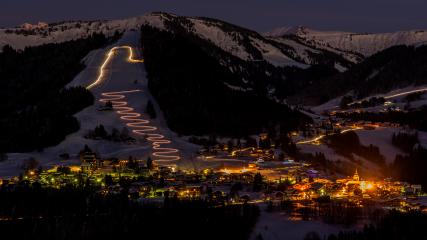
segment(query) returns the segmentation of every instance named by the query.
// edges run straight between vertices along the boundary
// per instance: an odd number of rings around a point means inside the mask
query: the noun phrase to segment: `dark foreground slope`
[[[198,199],[190,200],[179,200],[174,196],[166,197],[164,203],[142,203],[129,199],[129,187],[124,187],[120,194],[103,195],[99,188],[88,186],[66,186],[59,189],[53,188],[42,188],[39,183],[30,184],[23,182],[13,186],[4,185],[0,187],[0,214],[3,218],[0,222],[0,230],[3,236],[13,236],[13,239],[73,240],[90,239],[138,239],[149,240],[156,239],[160,240],[181,239],[191,240],[200,239],[212,240],[225,239],[244,240],[248,239],[259,215],[259,208],[254,205],[228,205],[222,202],[207,201]]]
[[[147,26],[142,26],[142,32],[143,38],[142,43],[149,83],[150,92],[155,96],[164,112],[170,128],[182,134],[216,134],[232,136],[241,136],[262,131],[269,126],[279,124],[285,129],[294,129],[311,120],[306,116],[297,111],[292,109],[285,105],[277,103],[267,97],[266,83],[272,79],[265,79],[265,73],[266,69],[273,71],[272,67],[264,63],[250,63],[232,56],[211,43],[192,34],[170,26],[174,31],[163,31]],[[253,88],[249,91],[245,89],[233,89],[226,85],[242,81],[242,77],[254,83]],[[243,71],[234,72],[220,63],[219,59],[240,67]]]
[[[58,44],[50,44],[27,48],[22,51],[16,51],[6,45],[0,55],[0,152],[15,152],[39,150],[45,147],[57,144],[64,139],[66,135],[78,130],[80,124],[72,115],[92,104],[94,100],[92,94],[83,87],[71,88],[66,89],[65,86],[85,67],[81,60],[92,50],[103,46],[111,40],[102,35],[94,35],[89,38],[71,41]]]

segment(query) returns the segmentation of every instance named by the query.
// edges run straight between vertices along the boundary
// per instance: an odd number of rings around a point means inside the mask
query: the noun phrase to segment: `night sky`
[[[15,26],[25,22],[32,22],[42,21],[51,22],[67,20],[76,20],[111,19],[122,18],[140,15],[153,11],[165,11],[181,15],[214,17],[259,31],[267,31],[279,26],[293,26],[302,25],[321,30],[343,30],[361,32],[381,32],[414,29],[427,29],[427,0],[421,0],[290,0],[154,0],[149,1],[145,0],[0,0],[0,27],[6,27]]]

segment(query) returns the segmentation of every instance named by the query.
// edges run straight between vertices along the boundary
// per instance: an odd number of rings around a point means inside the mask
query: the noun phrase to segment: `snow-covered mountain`
[[[178,25],[187,32],[195,35],[200,38],[207,40],[229,53],[245,61],[265,61],[275,66],[295,66],[301,68],[306,68],[314,64],[318,64],[336,66],[339,71],[352,65],[355,61],[343,58],[340,55],[326,49],[316,49],[292,39],[284,40],[279,40],[265,37],[257,32],[247,29],[222,21],[216,19],[196,17],[181,17],[169,14],[162,14],[163,22],[169,22],[175,27]]]
[[[349,52],[360,54],[366,57],[370,56],[378,52],[397,45],[418,45],[427,43],[427,31],[421,30],[402,31],[389,33],[359,33],[335,31],[319,31],[300,26],[301,27],[283,27],[264,34],[266,36],[279,39],[283,38],[296,37],[302,42],[312,47],[334,51]]]
[[[377,34],[362,34],[347,32],[318,31],[303,27],[288,27],[279,29],[263,34],[216,19],[201,17],[186,17],[165,13],[151,13],[142,16],[119,20],[79,21],[72,21],[60,23],[31,25],[25,24],[19,27],[6,29],[0,29],[0,52],[4,45],[10,45],[14,48],[21,49],[30,46],[60,42],[86,37],[94,33],[103,33],[109,37],[117,32],[131,31],[139,29],[143,26],[150,26],[158,30],[180,36],[187,41],[197,45],[207,56],[212,57],[233,76],[227,81],[223,80],[223,84],[234,90],[253,92],[257,94],[266,94],[272,99],[285,100],[287,96],[297,94],[303,89],[325,79],[329,79],[338,72],[345,72],[366,61],[366,65],[371,65],[369,58],[375,53],[379,53],[396,45],[421,45],[427,42],[427,31],[412,31]],[[387,66],[387,58],[382,58],[378,66]],[[406,83],[390,87],[397,88],[412,82],[410,78]],[[354,77],[355,82],[365,80]],[[327,88],[337,84],[333,82]],[[398,54],[391,50],[391,55]]]
[[[327,64],[343,71],[375,53],[396,45],[413,45],[427,43],[427,31],[418,30],[389,33],[381,33],[369,34],[334,31],[319,31],[300,26],[296,27],[284,27],[262,34],[228,23],[214,19],[199,17],[185,17],[164,13],[151,13],[142,16],[119,20],[79,21],[72,21],[59,23],[35,25],[24,24],[18,27],[5,29],[0,29],[0,50],[5,45],[10,45],[16,49],[49,43],[62,42],[85,37],[93,33],[103,33],[109,35],[127,30],[138,29],[141,25],[146,24],[164,30],[168,30],[167,23],[177,24],[199,37],[208,40],[227,52],[246,61],[260,61],[264,60],[275,66],[293,66],[304,68],[314,64]]]
[[[107,20],[91,21],[70,21],[58,23],[54,23],[40,26],[41,25],[36,25],[24,24],[21,26],[13,28],[0,29],[0,52],[4,45],[9,45],[16,49],[22,49],[31,46],[36,46],[49,43],[58,43],[86,37],[94,33],[103,33],[108,36],[112,35],[116,32],[122,32],[128,30],[137,30],[142,24],[147,23],[157,27],[162,28],[161,18],[152,14],[126,19],[105,21]]]
[[[307,45],[302,44],[292,39],[273,39],[267,38],[256,32],[228,23],[219,20],[199,17],[181,17],[176,15],[164,13],[152,13],[143,16],[120,20],[100,21],[74,21],[44,25],[41,27],[37,26],[33,28],[27,24],[19,27],[6,29],[0,29],[0,49],[5,45],[10,45],[14,48],[21,49],[27,46],[32,46],[50,43],[61,42],[85,37],[93,33],[103,33],[107,35],[113,35],[116,31],[121,32],[127,30],[138,29],[141,25],[146,24],[164,30],[171,30],[171,24],[179,25],[188,32],[211,42],[225,51],[245,61],[266,61],[275,66],[293,66],[301,68],[306,68],[310,65],[317,64],[328,64],[332,66],[336,66],[340,70],[346,69],[353,62],[343,58],[328,49],[315,49]],[[325,55],[330,56],[325,59]],[[329,60],[331,56],[334,60]]]

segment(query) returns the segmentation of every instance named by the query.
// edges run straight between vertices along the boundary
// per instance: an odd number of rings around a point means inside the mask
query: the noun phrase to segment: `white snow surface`
[[[194,24],[191,28],[187,28],[187,30],[192,32],[202,38],[211,42],[225,51],[243,60],[248,61],[259,60],[261,59],[255,59],[247,50],[241,42],[244,38],[239,31],[225,31],[222,27],[223,23],[219,22],[212,22],[197,18],[187,18]],[[257,38],[249,35],[251,45],[260,51],[264,60],[275,66],[296,66],[302,68],[308,67],[308,65],[299,62],[287,56],[279,49],[266,41],[262,38]]]
[[[308,47],[294,40],[285,38],[268,38],[275,41],[286,45],[292,48],[295,54],[299,57],[307,64],[311,64],[313,63],[312,60],[308,54],[308,52],[319,54],[321,53],[321,51]]]
[[[244,60],[253,60],[252,57],[245,49],[242,45],[238,43],[238,39],[242,37],[237,33],[228,33],[221,29],[220,25],[214,24],[210,24],[203,20],[195,18],[190,18],[190,20],[194,25],[194,29],[189,29],[190,31],[193,30],[195,34],[202,38],[211,42],[225,51]]]
[[[338,154],[331,148],[325,145],[318,145],[304,144],[302,145],[298,145],[298,148],[304,153],[309,153],[313,154],[319,153],[323,153],[327,159],[335,162],[340,161],[348,166],[354,166],[354,168],[358,168],[366,177],[382,177],[378,175],[380,167],[376,164],[354,154],[353,155],[354,159],[360,161],[361,165],[355,162],[348,158]]]
[[[251,41],[254,46],[258,48],[262,54],[264,59],[272,64],[276,66],[294,66],[302,68],[307,68],[310,66],[309,65],[301,63],[300,63],[285,55],[281,50],[274,46],[259,39],[254,38],[250,37]],[[300,53],[302,52],[297,52]]]
[[[393,133],[397,133],[402,129],[396,128],[390,128],[380,127],[374,130],[360,130],[356,132],[359,137],[361,144],[365,146],[369,146],[371,144],[380,148],[380,152],[385,158],[387,164],[392,164],[395,159],[396,155],[400,154],[401,155],[406,155],[400,150],[392,145],[392,137]]]

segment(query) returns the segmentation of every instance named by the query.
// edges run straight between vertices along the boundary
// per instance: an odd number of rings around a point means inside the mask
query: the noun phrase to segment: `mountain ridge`
[[[5,45],[10,45],[14,48],[22,49],[28,46],[40,45],[52,42],[60,42],[89,36],[95,33],[102,33],[108,36],[126,31],[138,31],[143,26],[148,26],[174,34],[178,33],[203,44],[199,45],[206,54],[215,58],[218,63],[229,70],[234,77],[222,81],[225,86],[235,91],[250,92],[268,97],[273,100],[280,103],[286,103],[288,97],[303,94],[305,89],[315,86],[325,79],[333,79],[334,75],[345,72],[366,61],[374,55],[389,49],[385,47],[405,44],[411,46],[423,46],[427,41],[427,31],[417,30],[380,34],[368,34],[333,31],[321,31],[313,30],[303,26],[288,27],[264,34],[220,20],[206,17],[187,17],[161,12],[155,12],[141,16],[119,20],[72,21],[50,24],[39,24],[26,30],[24,26],[16,28],[0,29],[0,48]],[[352,77],[353,83],[358,81],[357,74]],[[330,85],[331,80],[324,83]],[[404,83],[411,84],[410,80]],[[341,84],[346,84],[342,79]]]
[[[313,44],[320,47],[327,47],[327,46],[344,51],[356,52],[366,57],[370,56],[378,52],[397,45],[408,45],[425,44],[427,41],[427,30],[419,29],[379,33],[362,33],[342,31],[322,31],[303,26],[297,26],[295,27],[283,27],[274,29],[271,31],[264,33],[265,36],[273,37],[277,38],[291,36],[295,36],[299,38],[303,41],[309,44]]]

